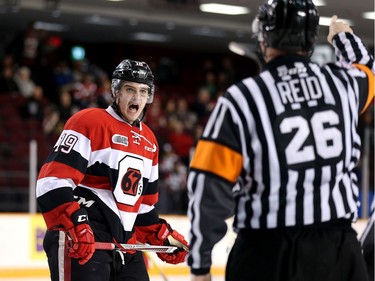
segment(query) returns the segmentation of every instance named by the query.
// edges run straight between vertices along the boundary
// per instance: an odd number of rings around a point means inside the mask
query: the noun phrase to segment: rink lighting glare
[[[140,32],[132,34],[132,38],[134,40],[142,41],[155,42],[165,42],[170,41],[170,38],[167,36],[163,34],[150,33],[146,32]]]
[[[122,26],[122,21],[118,19],[104,17],[96,14],[95,15],[89,16],[84,18],[84,22],[86,23],[99,25],[106,26]]]
[[[362,17],[366,19],[368,19],[375,20],[375,12],[371,11],[373,12],[366,12],[362,13]]]
[[[242,46],[235,42],[230,42],[229,44],[229,48],[232,52],[241,56],[245,56],[246,52],[244,48]]]
[[[313,0],[314,5],[317,6],[326,6],[326,2],[323,0]]]
[[[249,8],[241,6],[229,5],[213,3],[206,3],[200,5],[200,10],[203,12],[213,13],[229,15],[238,15],[251,13]]]
[[[319,25],[324,26],[330,26],[331,21],[331,17],[320,17],[319,21]],[[353,26],[354,25],[352,20],[339,18],[338,21],[344,22],[348,24],[349,26]]]
[[[66,25],[62,24],[39,21],[36,21],[33,25],[33,27],[36,29],[40,29],[42,30],[59,32],[67,31],[68,27]]]

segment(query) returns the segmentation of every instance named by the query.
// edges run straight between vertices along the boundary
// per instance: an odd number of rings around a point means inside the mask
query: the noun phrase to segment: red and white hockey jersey
[[[156,138],[152,131],[142,122],[137,126],[130,125],[122,120],[111,106],[106,109],[92,108],[83,110],[77,113],[68,120],[65,127],[46,162],[41,168],[37,183],[37,202],[49,229],[56,227],[58,217],[64,212],[67,205],[74,200],[87,210],[91,224],[97,240],[104,241],[114,238],[120,242],[127,242],[132,235],[134,224],[149,225],[158,223],[158,217],[154,205],[158,199],[157,185],[158,175],[158,156],[159,150]]]

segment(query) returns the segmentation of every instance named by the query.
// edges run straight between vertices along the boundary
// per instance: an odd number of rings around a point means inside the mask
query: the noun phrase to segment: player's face
[[[123,117],[130,123],[136,121],[141,114],[146,104],[148,96],[149,90],[149,85],[133,82],[129,82],[125,81],[117,95],[117,103],[119,107],[121,113]]]

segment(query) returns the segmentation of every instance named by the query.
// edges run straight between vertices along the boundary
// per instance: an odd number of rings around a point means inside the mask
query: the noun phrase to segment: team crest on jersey
[[[129,142],[128,137],[122,135],[116,134],[112,136],[112,141],[113,143],[122,145],[127,146],[129,145]]]
[[[132,137],[133,141],[134,144],[140,145],[141,139],[142,139],[150,145],[145,145],[144,148],[147,151],[149,151],[153,153],[156,152],[157,148],[156,144],[155,144],[150,141],[144,136],[134,131],[131,131],[133,135]]]
[[[141,139],[141,135],[133,131],[131,131],[133,135],[132,134],[132,139],[134,144],[140,145]]]

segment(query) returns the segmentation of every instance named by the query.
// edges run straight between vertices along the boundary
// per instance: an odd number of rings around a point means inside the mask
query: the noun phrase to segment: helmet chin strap
[[[258,51],[256,53],[260,62],[262,65],[263,67],[266,63],[265,57],[266,55],[266,48],[268,47],[264,47],[264,50],[262,50],[260,41],[257,41],[257,47]]]

